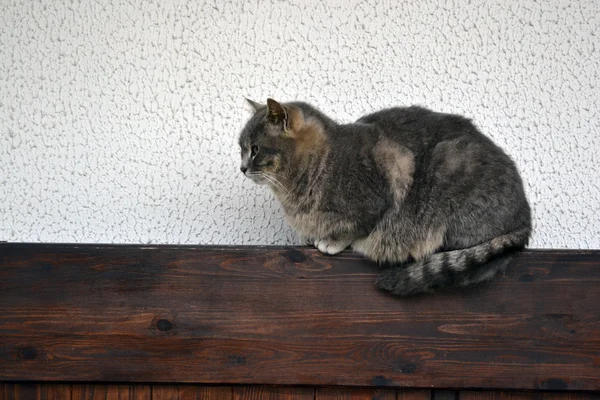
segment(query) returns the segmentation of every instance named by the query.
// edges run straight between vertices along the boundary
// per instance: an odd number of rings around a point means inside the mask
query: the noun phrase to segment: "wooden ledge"
[[[395,298],[377,290],[373,284],[378,270],[372,263],[349,253],[329,257],[307,248],[27,244],[0,243],[0,381],[82,381],[316,385],[583,390],[600,390],[600,251],[528,251],[519,255],[505,276],[488,285],[463,291],[454,290],[408,299]]]

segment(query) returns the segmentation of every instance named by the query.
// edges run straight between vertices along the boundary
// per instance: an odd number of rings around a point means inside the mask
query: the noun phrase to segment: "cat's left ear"
[[[257,112],[262,109],[266,107],[264,104],[261,104],[254,101],[250,99],[246,98],[245,99],[253,108],[255,112]]]
[[[267,102],[267,113],[266,117],[269,122],[275,125],[281,125],[281,126],[285,132],[289,129],[289,125],[288,112],[285,107],[276,101],[268,97]]]

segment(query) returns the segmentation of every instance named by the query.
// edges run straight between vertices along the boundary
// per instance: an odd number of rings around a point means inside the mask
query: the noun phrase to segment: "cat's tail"
[[[522,228],[501,236],[496,237],[491,240],[469,248],[436,253],[422,260],[396,267],[383,270],[377,280],[377,286],[396,295],[405,296],[426,292],[430,292],[435,289],[450,286],[466,286],[487,281],[493,278],[497,272],[504,269],[511,262],[513,253],[527,246],[531,232],[531,228]]]

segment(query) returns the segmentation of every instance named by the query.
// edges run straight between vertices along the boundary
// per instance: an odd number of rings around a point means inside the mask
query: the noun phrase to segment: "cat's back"
[[[449,182],[455,182],[462,179],[468,186],[475,180],[492,180],[499,175],[512,177],[518,175],[514,162],[492,139],[480,132],[470,119],[459,115],[436,112],[420,106],[410,106],[385,109],[361,118],[359,122],[376,128],[379,133],[378,143],[374,148],[377,153],[378,158],[385,159],[380,152],[387,153],[396,147],[396,160],[407,150],[412,154],[412,160],[416,169],[427,172],[420,175],[425,181],[434,176]]]
[[[425,144],[434,144],[440,141],[466,136],[478,141],[480,140],[487,141],[485,137],[479,132],[470,119],[454,114],[437,112],[420,106],[410,106],[408,107],[396,107],[384,109],[367,115],[359,119],[357,123],[369,124],[374,125],[387,137],[399,139],[408,144],[412,142]]]
[[[388,123],[401,125],[410,122],[421,120],[435,113],[431,110],[421,106],[413,105],[414,106],[400,107],[393,107],[387,108],[365,115],[357,120],[358,123],[363,123],[384,124]]]

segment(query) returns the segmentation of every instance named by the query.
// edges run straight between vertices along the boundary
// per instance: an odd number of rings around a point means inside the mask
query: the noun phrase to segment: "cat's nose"
[[[245,174],[247,172],[247,168],[246,167],[242,167],[240,168],[241,172]]]

